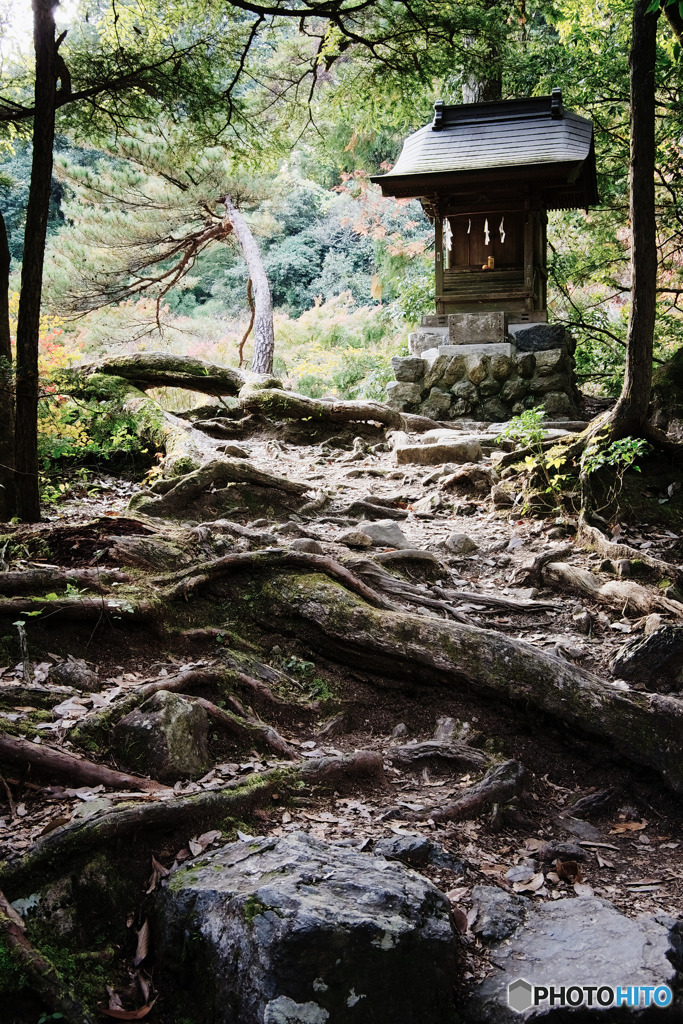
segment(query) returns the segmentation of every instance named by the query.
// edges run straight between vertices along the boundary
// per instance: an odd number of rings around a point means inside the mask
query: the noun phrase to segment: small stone
[[[291,521],[289,521],[275,528],[278,535],[288,537],[286,536],[297,537],[305,537],[306,532],[298,523]]]
[[[605,573],[613,575],[617,574],[616,573],[616,567],[614,562],[610,559],[607,558],[602,560],[599,565],[599,571]]]
[[[446,539],[444,543],[448,551],[454,554],[463,555],[471,553],[479,549],[475,541],[465,534],[459,533],[452,533]]]
[[[499,484],[495,484],[491,489],[490,496],[495,507],[508,507],[512,506],[514,500],[511,494]]]
[[[58,685],[65,685],[90,692],[99,689],[100,684],[97,672],[89,668],[84,660],[71,658],[51,667],[48,674],[51,682]]]
[[[521,377],[529,379],[534,376],[536,362],[535,357],[532,353],[526,353],[522,354],[519,354],[516,359],[517,371]]]
[[[501,382],[493,377],[487,377],[478,385],[478,389],[481,396],[485,398],[488,398],[498,394],[501,389]]]
[[[417,407],[421,401],[423,389],[418,384],[412,383],[405,383],[397,381],[392,381],[387,384],[386,389],[386,403],[392,408],[401,410],[406,409],[410,410]]]
[[[481,361],[477,359],[469,370],[467,376],[472,383],[479,386],[486,378],[488,374],[488,358],[484,357]]]
[[[365,549],[372,547],[373,543],[372,539],[366,532],[356,529],[352,529],[344,532],[336,539],[338,543],[344,544],[349,547]]]
[[[447,418],[451,406],[452,398],[451,394],[436,387],[432,387],[429,395],[425,402],[420,406],[420,413],[425,416],[431,419],[438,420]]]
[[[464,865],[440,846],[425,837],[417,836],[395,836],[378,840],[374,845],[373,853],[389,860],[397,860],[411,867],[418,869],[431,866],[456,872],[460,874],[464,872]]]
[[[592,627],[592,619],[588,611],[583,610],[576,613],[571,617],[577,630],[583,634],[588,635],[590,634]]]
[[[549,376],[558,373],[566,373],[569,369],[569,360],[565,349],[558,348],[536,352],[536,374],[542,377]]]
[[[465,437],[461,440],[442,443],[414,445],[397,447],[395,451],[397,464],[439,465],[444,463],[451,462],[460,464],[468,462],[479,462],[483,456],[482,450],[478,439]]]
[[[462,380],[452,386],[451,391],[454,396],[458,399],[464,399],[466,402],[473,403],[478,400],[478,391],[474,384],[467,380]]]
[[[427,366],[424,360],[417,356],[400,357],[396,356],[391,358],[391,363],[396,381],[411,383],[415,383],[421,380],[424,376]]]
[[[515,377],[505,382],[500,392],[500,396],[501,400],[509,403],[515,403],[527,396],[529,389],[527,380],[521,377]]]
[[[509,554],[513,552],[524,545],[524,541],[522,537],[516,536],[513,535],[510,539],[507,546],[506,550]]]
[[[405,723],[398,723],[394,728],[391,733],[391,739],[400,739],[404,737],[408,734],[408,729]]]
[[[167,691],[159,691],[120,721],[113,729],[116,751],[121,761],[126,765],[165,781],[176,781],[183,778],[195,778],[203,773],[208,759],[208,717],[206,711],[198,704],[178,694]]]
[[[324,554],[324,550],[320,543],[315,540],[306,538],[297,538],[292,541],[290,546],[294,550],[315,554]]]
[[[358,523],[357,529],[371,538],[372,545],[395,548],[399,549],[410,548],[411,544],[395,522],[388,520],[362,521]]]
[[[242,447],[237,445],[228,443],[228,444],[221,445],[220,450],[223,455],[236,458],[248,458],[250,453]]]
[[[507,380],[511,375],[513,368],[513,363],[511,358],[504,355],[495,356],[491,361],[490,370],[492,377],[499,381]]]
[[[561,526],[556,526],[549,529],[546,535],[547,539],[552,540],[561,540],[565,538],[567,532],[565,528]]]
[[[498,397],[491,397],[481,405],[481,418],[490,422],[500,422],[505,421],[509,418],[509,413],[508,409]]]
[[[632,562],[628,559],[618,559],[615,564],[618,577],[623,578],[630,578],[632,575]]]

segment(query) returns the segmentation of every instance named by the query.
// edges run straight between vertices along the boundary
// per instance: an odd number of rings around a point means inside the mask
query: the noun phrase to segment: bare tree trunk
[[[253,327],[254,331],[254,348],[251,369],[254,373],[269,374],[273,372],[274,345],[274,334],[271,292],[259,248],[244,218],[234,205],[230,196],[226,195],[220,200],[225,204],[227,217],[230,221],[245,258],[253,287],[254,315]]]
[[[35,58],[35,106],[31,179],[27,209],[17,334],[16,375],[15,465],[18,515],[25,521],[36,521],[40,519],[37,443],[37,419],[39,390],[38,355],[43,268],[52,172],[57,69],[54,10],[58,0],[33,0]]]
[[[630,214],[632,234],[632,298],[628,330],[626,368],[623,390],[612,417],[612,435],[617,436],[642,432],[647,420],[651,388],[653,343],[656,308],[657,263],[654,172],[655,166],[655,72],[658,11],[648,11],[648,0],[635,0],[630,61],[631,140],[630,145]]]
[[[10,254],[4,218],[0,211],[0,521],[6,522],[15,515],[16,507],[14,476],[14,391],[9,313],[9,288]]]

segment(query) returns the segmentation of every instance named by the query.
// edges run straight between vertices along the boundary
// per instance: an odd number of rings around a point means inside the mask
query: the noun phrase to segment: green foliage
[[[498,436],[501,439],[510,440],[524,447],[534,447],[538,448],[547,435],[543,422],[545,411],[543,407],[539,406],[525,411],[518,416],[512,418]]]
[[[607,443],[604,434],[586,448],[581,460],[581,466],[584,472],[588,475],[595,473],[605,466],[615,469],[619,478],[623,478],[623,474],[629,467],[640,473],[640,467],[635,464],[638,459],[644,457],[650,450],[650,446],[646,440],[629,436]]]

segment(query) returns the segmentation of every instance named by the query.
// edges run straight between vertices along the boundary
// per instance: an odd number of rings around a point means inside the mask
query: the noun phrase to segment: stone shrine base
[[[447,326],[425,326],[410,336],[411,356],[392,358],[395,380],[387,385],[387,403],[394,408],[427,416],[436,420],[450,420],[464,417],[493,422],[505,421],[527,409],[542,405],[548,419],[579,419],[579,395],[575,381],[573,352],[576,344],[563,327],[541,323],[509,324],[498,341],[468,343],[462,332],[456,334],[457,344],[449,344],[455,332]]]

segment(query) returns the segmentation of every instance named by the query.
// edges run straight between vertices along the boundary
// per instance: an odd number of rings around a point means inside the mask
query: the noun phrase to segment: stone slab
[[[428,444],[403,446],[395,449],[396,460],[398,465],[408,464],[427,465],[440,465],[446,463],[453,463],[460,464],[468,462],[478,462],[482,459],[483,453],[478,438],[461,438],[447,442],[435,442]]]
[[[669,957],[676,959],[680,954],[680,937],[674,919],[648,916],[628,918],[607,901],[594,897],[565,898],[552,903],[534,903],[489,887],[478,887],[473,891],[474,903],[478,911],[473,927],[475,934],[491,941],[491,960],[497,967],[474,991],[465,1009],[464,1018],[470,1023],[503,1024],[542,1020],[565,1022],[656,1020],[662,1023],[681,1019],[681,1006],[641,1012],[624,1007],[607,1011],[599,1006],[564,1007],[546,1002],[516,1012],[508,1003],[508,987],[521,979],[533,986],[623,986],[674,985],[677,973]]]
[[[449,339],[451,345],[460,345],[502,343],[505,339],[505,312],[476,312],[474,313],[461,313],[448,315]]]
[[[502,342],[498,343],[486,343],[447,345],[439,345],[436,351],[438,355],[442,354],[454,356],[488,356],[493,357],[501,355],[511,357],[516,354],[516,349],[514,345],[508,342]],[[422,353],[423,358],[428,358],[428,353]],[[430,349],[429,354],[434,351],[434,349]]]

